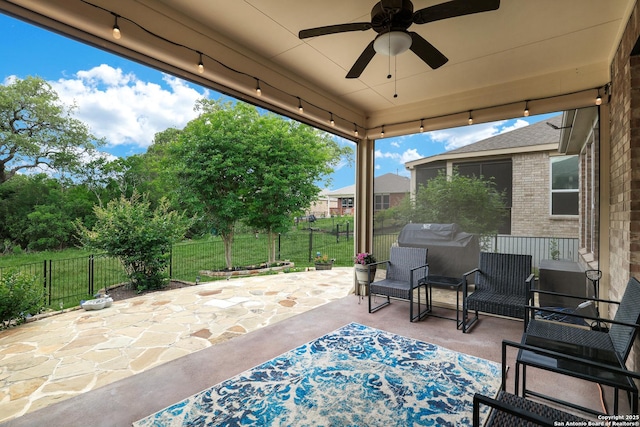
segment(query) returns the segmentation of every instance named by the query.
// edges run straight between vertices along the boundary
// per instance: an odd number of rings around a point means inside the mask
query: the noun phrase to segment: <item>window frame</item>
[[[574,155],[549,156],[549,215],[552,217],[578,217],[580,213],[579,211],[580,195],[580,160],[579,155]],[[554,164],[562,159],[566,160],[569,158],[574,158],[577,164],[577,169],[575,179],[576,184],[575,188],[562,188],[554,189]],[[576,199],[575,213],[554,213],[554,195],[561,195],[566,194],[575,195]]]

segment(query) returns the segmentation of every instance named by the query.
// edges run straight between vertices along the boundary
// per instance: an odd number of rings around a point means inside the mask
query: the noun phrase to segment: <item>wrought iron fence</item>
[[[0,267],[0,276],[10,268],[27,273],[42,283],[47,295],[47,305],[54,308],[74,306],[81,300],[90,298],[102,289],[127,282],[127,275],[118,260],[104,255],[91,255],[86,257],[56,260],[49,260],[12,267]],[[276,259],[292,261],[298,267],[312,267],[316,254],[324,255],[333,260],[336,266],[353,266],[354,247],[352,231],[347,232],[346,227],[339,233],[311,228],[308,233],[296,233],[279,235],[275,243]],[[204,242],[182,243],[172,247],[169,275],[171,279],[195,282],[203,270],[222,270],[226,268],[223,241],[218,238]],[[499,235],[484,242],[483,250],[506,253],[529,254],[533,256],[534,269],[538,267],[541,259],[566,259],[577,261],[578,239],[541,237],[520,237]],[[236,266],[258,265],[268,259],[268,238],[264,234],[238,236],[233,243],[233,259]],[[375,235],[373,253],[379,261],[388,259],[390,246],[396,244],[398,233]]]
[[[8,270],[15,270],[26,273],[42,284],[46,294],[46,304],[53,308],[68,307],[78,305],[79,301],[91,298],[101,290],[127,282],[127,277],[123,267],[117,259],[104,255],[90,255],[86,257],[43,261],[10,267],[0,267],[0,277]],[[353,265],[353,232],[334,233],[330,231],[311,229],[308,234],[302,233],[279,235],[275,243],[276,258],[280,260],[290,260],[297,266],[304,267],[311,266],[317,252],[334,260],[335,265],[344,266]],[[169,277],[174,280],[181,280],[195,282],[203,270],[222,270],[226,268],[224,246],[221,239],[217,238],[202,242],[183,243],[174,245],[171,252],[169,268]],[[268,237],[262,234],[238,236],[234,241],[233,248],[234,266],[258,265],[268,260]]]
[[[493,252],[532,255],[533,268],[537,270],[542,259],[560,259],[574,261],[578,261],[578,238],[532,237],[527,237],[504,235],[498,235],[484,240],[481,244],[481,250],[489,252]],[[393,245],[397,243],[398,233],[392,234],[383,234],[374,236],[374,247],[373,252],[379,260],[388,259],[389,248]]]

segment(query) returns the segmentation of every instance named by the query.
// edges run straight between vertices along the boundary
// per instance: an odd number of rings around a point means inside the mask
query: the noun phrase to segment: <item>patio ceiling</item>
[[[0,10],[72,37],[352,139],[357,125],[360,137],[378,138],[381,126],[385,124],[385,136],[417,133],[422,120],[426,130],[465,125],[471,111],[475,123],[521,116],[527,100],[531,115],[592,105],[599,91],[610,82],[610,65],[635,0],[503,0],[498,10],[439,21],[410,27],[438,48],[450,61],[434,71],[409,51],[397,56],[397,63],[377,54],[358,79],[344,78],[356,59],[376,34],[373,30],[337,34],[300,40],[297,33],[302,29],[351,22],[368,22],[375,0],[135,0],[0,0]],[[444,0],[413,0],[415,10],[438,4]],[[112,37],[115,13],[123,36],[118,41]],[[197,72],[198,52],[203,53],[204,73]],[[258,81],[262,96],[255,94]],[[304,110],[301,114],[297,109],[301,102]],[[328,124],[332,115],[336,126]],[[395,78],[387,79],[390,69]]]

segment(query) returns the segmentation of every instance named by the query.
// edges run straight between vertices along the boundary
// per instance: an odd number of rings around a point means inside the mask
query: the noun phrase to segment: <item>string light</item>
[[[331,126],[335,126],[335,122],[333,117],[333,113],[330,113],[330,124]]]
[[[118,24],[118,15],[114,14],[115,21],[112,30],[112,34],[114,38],[118,40],[121,38],[121,33]]]
[[[380,137],[383,138],[385,134],[384,127],[384,125],[382,125],[381,130]]]
[[[200,74],[204,73],[203,55],[201,52],[197,52],[199,55],[199,62],[197,66],[198,70],[198,71]]]
[[[114,16],[114,24],[112,28],[113,37],[116,39],[121,39],[121,33],[118,24],[120,18],[126,20],[139,28],[148,34],[168,43],[199,54],[198,72],[204,73],[204,68],[203,57],[205,56],[226,69],[234,73],[248,77],[256,80],[256,96],[261,96],[260,80],[250,74],[231,67],[217,59],[203,53],[186,45],[171,40],[151,31],[134,21],[120,15],[103,7],[95,5],[86,0],[80,0],[82,3],[104,11]],[[278,87],[269,85],[274,89],[282,93],[298,99],[298,111],[303,114],[302,100],[301,98]],[[610,84],[605,84],[607,85],[595,88],[598,92],[595,102],[596,105],[602,105],[601,89],[604,88],[605,95]],[[537,101],[585,92],[583,90],[573,92],[533,99]],[[423,120],[434,119],[460,114],[463,112],[460,112],[431,117],[424,119],[420,119],[420,131],[423,132]],[[308,104],[333,116],[332,112],[312,103]],[[491,108],[495,108],[515,104],[523,101],[515,101],[515,102],[492,106]],[[359,137],[358,125],[354,122],[354,137]],[[468,123],[473,124],[472,110],[469,110],[469,116]],[[527,100],[524,112],[525,117],[528,116],[528,102],[532,100]],[[411,121],[392,123],[395,125],[403,125],[413,122]],[[363,127],[364,130],[372,129]],[[335,125],[335,122],[330,125]]]
[[[525,106],[524,112],[523,113],[524,117],[528,117],[529,115],[528,101],[526,101]]]
[[[257,96],[261,96],[262,92],[261,93],[260,80],[258,79],[256,79],[256,94]]]

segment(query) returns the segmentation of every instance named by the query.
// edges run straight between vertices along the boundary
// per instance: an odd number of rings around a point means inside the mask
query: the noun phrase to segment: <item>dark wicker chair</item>
[[[578,302],[588,300],[618,306],[613,320],[580,314],[563,312],[565,316],[581,319],[587,324],[591,324],[591,328],[579,327],[574,323],[564,323],[542,320],[536,317],[536,313],[554,313],[556,310],[528,305],[525,320],[525,329],[522,340],[523,343],[537,347],[551,349],[570,355],[589,359],[616,368],[625,368],[626,361],[634,343],[640,327],[640,282],[632,277],[628,282],[623,297],[619,302],[594,298],[579,297],[536,290],[531,290],[531,301],[535,301],[534,294],[539,293],[551,294],[568,298],[576,298]],[[526,366],[530,365],[556,371],[559,365],[553,360],[544,360],[532,357],[530,353],[525,352],[520,355],[516,366],[516,379],[522,364],[523,380],[523,396],[529,394],[540,397],[547,397],[526,389]],[[597,370],[586,373],[578,372],[577,375],[583,375],[585,379],[602,383],[599,377],[603,374]],[[619,379],[613,379],[611,386],[617,389],[619,384],[626,386],[626,382]],[[571,368],[566,366],[563,373],[571,375]],[[617,394],[615,406],[617,405]]]
[[[575,410],[571,413],[565,412],[561,406],[551,407],[539,401],[534,401],[506,391],[507,347],[516,348],[518,352],[527,351],[535,353],[540,357],[547,357],[556,361],[560,364],[570,364],[579,365],[585,371],[602,369],[612,376],[618,375],[633,378],[640,378],[640,374],[623,368],[608,367],[597,362],[505,340],[502,344],[502,382],[501,389],[496,397],[492,398],[478,394],[474,394],[473,405],[473,427],[480,427],[480,405],[487,405],[493,408],[486,421],[484,427],[539,426],[549,426],[566,425],[570,422],[577,423],[584,422],[586,426],[590,420],[575,414]],[[516,394],[518,388],[516,383]]]
[[[392,247],[390,251],[390,259],[372,264],[371,265],[386,264],[386,279],[372,282],[368,285],[368,301],[369,313],[372,313],[390,304],[390,297],[409,301],[410,307],[410,321],[419,320],[429,312],[427,288],[424,278],[428,275],[427,248],[397,247]],[[384,302],[372,308],[372,296],[382,296],[387,298]],[[421,300],[420,291],[422,287],[425,291],[425,309],[421,310]],[[417,299],[418,313],[414,316],[414,292],[417,288],[418,292]]]
[[[532,287],[534,276],[532,272],[532,256],[526,255],[481,252],[479,256],[479,266],[463,275],[463,309],[462,330],[466,333],[478,319],[478,312],[482,312],[515,318],[524,318],[529,291]],[[468,277],[474,274],[474,291],[469,293]],[[473,318],[469,319],[469,312],[476,312]]]
[[[474,414],[473,416],[473,427],[481,427],[479,415],[481,404],[487,405],[493,408],[493,409],[484,427],[531,427],[538,426],[551,427],[565,424],[571,421],[576,422],[583,421],[587,426],[588,420],[548,406],[501,390],[495,399],[479,394],[474,394],[473,405]]]

